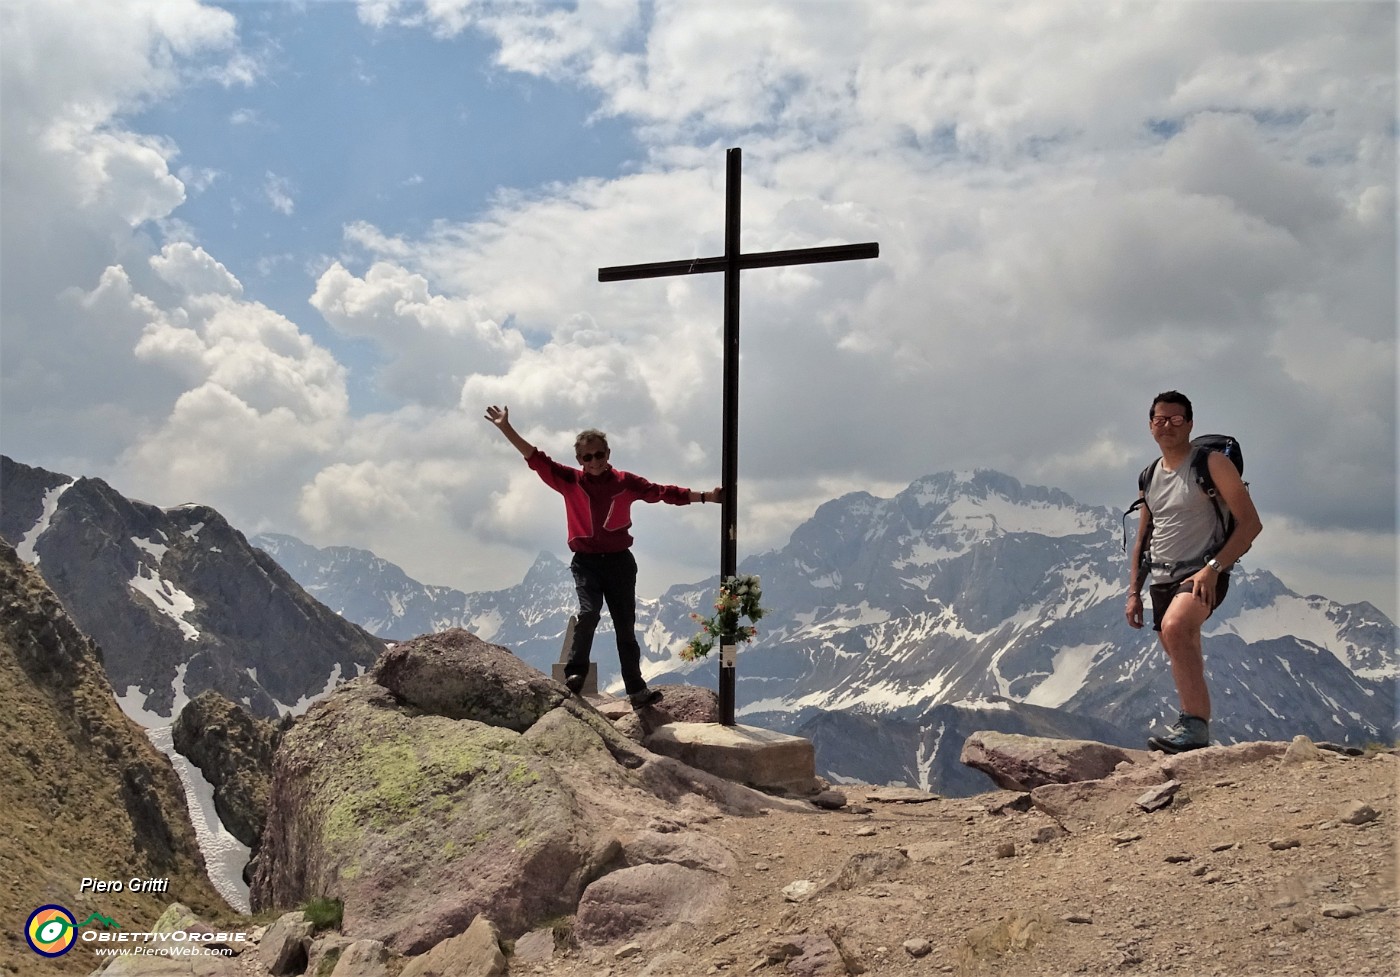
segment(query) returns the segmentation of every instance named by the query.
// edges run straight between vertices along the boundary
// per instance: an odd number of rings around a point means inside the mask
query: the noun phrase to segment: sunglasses
[[[583,463],[587,463],[596,460],[605,460],[608,454],[608,449],[605,449],[592,453],[577,455],[578,460]]]
[[[1149,419],[1151,426],[1156,427],[1164,426],[1169,424],[1174,427],[1179,427],[1183,425],[1187,422],[1187,418],[1183,415],[1152,415]]]

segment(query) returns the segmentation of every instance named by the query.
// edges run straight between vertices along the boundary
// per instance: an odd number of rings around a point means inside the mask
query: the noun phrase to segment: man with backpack
[[[1140,589],[1150,573],[1153,626],[1169,659],[1181,711],[1178,723],[1164,735],[1149,737],[1149,747],[1172,754],[1209,746],[1210,695],[1205,680],[1201,633],[1204,623],[1227,594],[1231,566],[1248,550],[1263,527],[1242,478],[1242,462],[1233,439],[1209,436],[1192,441],[1193,417],[1190,399],[1173,389],[1155,397],[1149,415],[1150,430],[1162,454],[1139,478],[1140,524],[1130,566],[1130,589],[1125,613],[1130,627],[1143,628],[1145,611]],[[1235,448],[1234,461],[1227,453]]]

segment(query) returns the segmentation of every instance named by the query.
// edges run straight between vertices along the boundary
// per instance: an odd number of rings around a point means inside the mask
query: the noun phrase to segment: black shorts
[[[1161,632],[1161,624],[1168,607],[1178,594],[1192,592],[1190,577],[1182,580],[1164,584],[1153,584],[1149,586],[1149,591],[1153,615],[1153,631]],[[1226,596],[1229,585],[1229,574],[1218,575],[1212,612],[1219,606]]]

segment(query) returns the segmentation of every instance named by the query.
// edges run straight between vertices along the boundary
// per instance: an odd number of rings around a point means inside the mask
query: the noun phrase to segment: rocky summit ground
[[[1170,805],[1158,811],[1098,812],[1091,802],[1067,819],[1015,808],[1015,793],[1001,792],[945,801],[907,790],[844,787],[853,809],[810,816],[774,810],[761,817],[717,819],[701,827],[739,855],[730,908],[719,921],[685,933],[664,949],[611,948],[579,949],[529,966],[514,960],[511,973],[612,977],[737,973],[1082,975],[1180,974],[1195,977],[1388,977],[1397,973],[1396,755],[1384,753],[1282,766],[1278,758],[1224,765],[1178,792]],[[825,967],[811,951],[824,935],[842,956]],[[1378,815],[1358,825],[1343,821],[1360,803]]]
[[[692,922],[588,947],[572,939],[573,917],[505,943],[506,956],[473,950],[444,967],[424,967],[431,957],[393,958],[364,970],[339,968],[324,955],[335,934],[320,935],[304,972],[415,977],[502,974],[550,977],[693,977],[717,974],[835,976],[856,974],[1030,977],[1167,974],[1194,977],[1388,977],[1397,973],[1396,792],[1400,759],[1391,751],[1353,757],[1316,749],[1304,740],[1297,756],[1282,757],[1284,744],[1251,744],[1202,750],[1168,770],[1179,787],[1164,807],[1138,803],[1167,793],[1110,779],[1050,788],[1053,796],[998,790],[969,798],[945,799],[903,788],[843,785],[846,807],[830,811],[777,799],[762,815],[721,816],[692,807],[630,826],[639,835],[705,835],[733,854],[732,865],[720,859],[728,885],[723,906]],[[275,940],[257,925],[251,949],[208,974],[264,977]],[[109,971],[127,976],[144,973],[139,964]],[[187,967],[150,973],[205,974]]]

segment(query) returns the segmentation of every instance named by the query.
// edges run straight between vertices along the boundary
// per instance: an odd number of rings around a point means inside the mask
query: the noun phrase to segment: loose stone
[[[1356,905],[1349,903],[1322,904],[1321,912],[1324,917],[1342,919],[1351,918],[1362,915],[1362,910]]]
[[[1375,820],[1379,817],[1379,813],[1369,805],[1359,801],[1349,801],[1338,810],[1338,820],[1345,824],[1356,826],[1368,823]]]
[[[912,957],[917,959],[928,955],[932,950],[932,946],[927,940],[920,938],[906,940],[902,945],[904,950]]]

